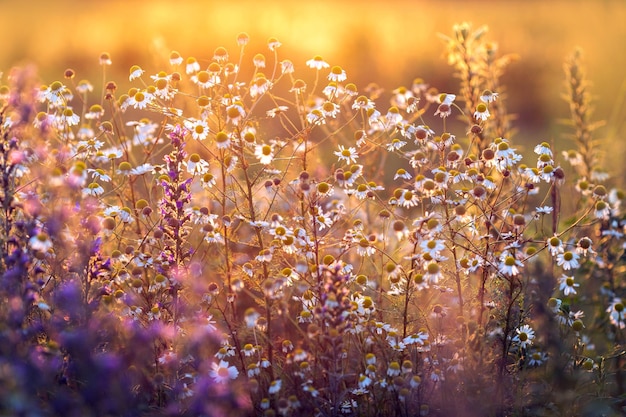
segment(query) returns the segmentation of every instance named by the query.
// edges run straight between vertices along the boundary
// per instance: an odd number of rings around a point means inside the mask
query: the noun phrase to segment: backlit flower
[[[576,294],[576,287],[579,287],[579,284],[574,281],[574,277],[563,274],[559,279],[559,290],[563,292],[565,296],[572,294]]]
[[[578,260],[579,254],[575,252],[567,251],[566,252],[557,254],[557,265],[562,267],[564,270],[568,270],[578,268],[579,264]]]
[[[212,369],[209,373],[216,383],[222,383],[227,381],[236,379],[239,374],[239,372],[235,366],[229,366],[229,363],[223,360],[220,360],[219,364],[215,363],[212,364]]]
[[[267,165],[271,163],[274,157],[273,150],[271,146],[266,144],[260,144],[255,146],[255,155],[262,165]]]
[[[33,251],[47,252],[53,245],[49,237],[46,233],[41,232],[33,236],[29,239],[29,245]]]
[[[306,65],[310,68],[312,68],[318,70],[326,68],[328,68],[331,66],[326,62],[325,62],[321,56],[318,55],[313,58],[306,61]]]
[[[339,145],[339,151],[335,151],[334,153],[338,158],[339,162],[343,161],[347,164],[351,164],[355,163],[358,158],[358,154],[356,148],[352,147],[347,148],[342,145]]]
[[[130,72],[129,79],[131,81],[142,76],[144,72],[143,68],[142,70],[138,65],[134,65],[130,68]]]
[[[490,90],[484,90],[480,97],[481,101],[485,103],[489,103],[495,101],[496,101],[497,97],[498,97],[498,93],[493,92]]]
[[[626,326],[626,312],[624,304],[621,298],[615,298],[611,304],[607,309],[606,312],[609,313],[610,322],[616,326],[620,329],[624,329]]]
[[[532,345],[535,334],[533,329],[528,325],[524,325],[516,329],[516,336],[513,337],[513,342],[519,343],[521,348],[525,348]]]
[[[339,66],[336,66],[332,67],[331,71],[328,76],[328,80],[336,82],[341,82],[346,80],[347,78],[345,70],[344,70]]]
[[[520,270],[524,265],[512,255],[505,251],[500,257],[499,269],[500,273],[505,275],[514,276],[519,274]]]
[[[193,74],[197,72],[201,69],[200,65],[197,60],[193,57],[189,57],[187,60],[186,65],[186,73],[189,74]]]
[[[476,120],[483,121],[487,120],[490,116],[490,113],[485,103],[479,103],[476,108],[475,112],[474,113],[474,117]]]

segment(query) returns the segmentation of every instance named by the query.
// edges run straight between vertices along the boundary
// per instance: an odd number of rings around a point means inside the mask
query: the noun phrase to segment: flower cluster
[[[244,32],[237,37],[238,54],[219,46],[207,60],[171,52],[168,68],[154,72],[132,65],[126,93],[113,81],[104,83],[100,100],[93,97],[95,87],[66,70],[65,79],[40,88],[27,70],[16,70],[2,89],[0,116],[2,182],[0,327],[0,382],[0,410],[9,414],[50,415],[226,415],[243,412],[252,415],[463,415],[468,408],[483,416],[524,413],[532,408],[544,414],[568,404],[559,392],[538,393],[537,384],[565,386],[564,377],[589,381],[581,394],[604,398],[623,387],[625,285],[622,279],[625,223],[620,205],[625,196],[598,173],[586,112],[588,102],[577,55],[566,64],[578,150],[565,153],[579,177],[571,181],[552,143],[540,142],[529,156],[514,141],[500,78],[510,60],[485,38],[486,30],[462,24],[445,40],[448,59],[462,83],[458,94],[439,91],[419,78],[388,93],[349,82],[349,72],[316,56],[300,64],[279,57],[280,41],[269,38],[266,53],[248,54],[249,37]],[[114,63],[107,53],[99,59],[103,69]],[[578,196],[575,208],[562,201],[569,194]]]

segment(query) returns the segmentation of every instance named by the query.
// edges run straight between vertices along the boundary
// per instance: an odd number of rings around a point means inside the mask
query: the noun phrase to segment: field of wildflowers
[[[603,165],[580,51],[574,51],[565,62],[565,96],[571,112],[569,149],[560,150],[540,137],[528,156],[517,150],[501,78],[511,57],[500,54],[484,28],[459,24],[442,40],[447,59],[459,80],[459,91],[440,91],[421,78],[391,91],[350,83],[349,71],[318,56],[297,65],[280,55],[281,42],[271,37],[264,52],[246,50],[250,38],[242,32],[229,48],[217,47],[206,60],[171,52],[169,67],[151,75],[135,64],[128,70],[132,87],[124,92],[105,75],[113,57],[101,54],[102,92],[68,68],[62,79],[43,85],[33,68],[24,65],[5,74],[0,89],[0,164],[2,168],[0,231],[0,416],[571,416],[618,416],[626,412],[625,220],[620,208],[625,195]]]

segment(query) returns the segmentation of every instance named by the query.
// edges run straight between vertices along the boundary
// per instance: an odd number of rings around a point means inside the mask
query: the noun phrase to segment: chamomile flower
[[[528,365],[532,367],[539,366],[540,366],[545,363],[548,357],[546,353],[538,350],[533,352],[528,356]]]
[[[339,66],[332,66],[331,71],[328,76],[328,80],[336,82],[342,82],[346,80],[347,78],[346,72]]]
[[[173,51],[170,53],[170,57],[169,59],[170,65],[174,66],[181,65],[183,61],[183,59],[179,52],[175,51]]]
[[[523,264],[511,254],[505,250],[500,257],[499,269],[500,273],[510,276],[514,276],[519,274],[520,270],[523,266]]]
[[[231,138],[229,134],[223,131],[221,131],[216,134],[215,139],[216,144],[219,150],[220,149],[226,149],[230,147],[231,143]]]
[[[609,318],[611,323],[620,329],[624,329],[626,326],[626,312],[625,308],[624,303],[621,298],[614,298],[611,304],[607,309],[606,312],[609,313]]]
[[[486,104],[482,103],[479,103],[476,108],[475,112],[474,113],[474,118],[478,121],[483,121],[487,120],[490,116],[490,113],[488,109]]]
[[[339,150],[334,152],[340,162],[343,161],[347,164],[355,164],[358,158],[358,154],[356,148],[352,147],[347,148],[342,145],[339,145]]]
[[[144,90],[145,91],[137,91],[133,96],[129,98],[129,105],[136,109],[146,109],[151,102],[153,98],[151,94]]]
[[[57,106],[66,102],[65,95],[69,90],[65,85],[58,81],[55,81],[43,91],[42,98],[47,101],[53,106]]]
[[[29,238],[29,245],[32,250],[46,253],[51,247],[52,249],[53,244],[48,235],[48,234],[41,232]]]
[[[82,194],[96,197],[103,194],[105,190],[104,189],[101,185],[95,182],[91,182],[87,187],[83,189]]]
[[[261,164],[266,165],[270,164],[273,160],[274,156],[273,150],[271,146],[266,144],[260,144],[255,146],[255,157],[259,160]]]
[[[401,368],[400,364],[396,361],[392,361],[389,365],[387,371],[387,376],[392,377],[398,376],[401,372]]]
[[[135,79],[139,78],[146,72],[137,65],[133,65],[130,69],[130,71],[129,80],[132,81]]]
[[[526,348],[532,344],[535,337],[534,330],[528,325],[524,325],[516,329],[516,334],[513,339],[513,341],[519,344],[522,349]]]
[[[549,214],[553,212],[553,207],[549,206],[543,206],[539,207],[536,207],[536,213],[539,214]]]
[[[552,256],[556,256],[558,254],[563,252],[564,250],[562,241],[555,235],[547,240],[546,245],[550,252]]]
[[[130,172],[131,175],[143,175],[153,171],[156,167],[148,163],[145,163],[132,169]]]
[[[484,90],[480,97],[481,101],[485,103],[490,103],[496,101],[497,97],[498,97],[498,93],[493,92],[490,90]]]
[[[229,363],[223,360],[220,360],[219,364],[215,363],[212,364],[212,369],[209,373],[216,383],[221,383],[236,379],[239,374],[239,372],[235,366],[229,366]]]
[[[433,240],[424,240],[420,243],[420,247],[424,253],[428,253],[432,258],[436,258],[440,256],[441,251],[445,250],[445,245],[443,240],[431,239]]]
[[[435,133],[434,131],[427,126],[423,125],[420,125],[416,127],[415,132],[415,136],[416,142],[426,140],[432,138]]]
[[[208,171],[209,167],[209,163],[205,160],[200,157],[197,153],[191,154],[186,164],[187,172],[193,175],[197,174],[200,175],[204,175]]]
[[[394,138],[386,147],[388,152],[398,151],[402,149],[406,144],[406,142],[401,140],[397,138]]]
[[[594,216],[599,219],[601,219],[608,220],[610,216],[611,212],[609,204],[604,201],[600,200],[595,203],[594,210]]]
[[[547,155],[551,157],[552,157],[552,151],[549,144],[546,142],[542,142],[542,143],[535,146],[534,151],[537,155]]]
[[[286,112],[289,108],[286,106],[279,106],[266,111],[266,115],[271,118],[273,118],[277,116],[279,114]]]
[[[448,104],[444,103],[441,103],[438,107],[434,115],[437,116],[438,114],[441,118],[445,118],[451,115],[452,111],[452,107]]]
[[[395,175],[394,176],[394,180],[396,180],[399,178],[406,180],[410,180],[412,178],[411,174],[404,169],[402,168],[401,168],[397,170]]]
[[[571,294],[576,294],[576,287],[579,287],[579,284],[574,281],[574,277],[563,274],[559,279],[559,290],[562,291],[565,296],[569,296]]]
[[[80,118],[77,114],[75,114],[71,108],[67,107],[62,112],[59,119],[61,124],[66,124],[69,126],[74,126],[79,124]]]
[[[441,93],[437,98],[437,102],[441,104],[446,104],[451,105],[454,101],[456,99],[456,95],[452,94],[445,93]]]
[[[331,66],[326,62],[325,62],[321,56],[317,55],[315,57],[306,61],[306,65],[310,68],[318,70],[328,68]]]
[[[271,394],[275,394],[279,392],[281,388],[282,382],[280,379],[279,379],[272,381],[270,384],[268,391]]]
[[[245,109],[241,101],[236,101],[231,105],[226,108],[226,114],[228,122],[234,125],[238,124],[240,120],[246,116]]]
[[[578,260],[580,255],[578,253],[569,251],[565,251],[565,252],[557,254],[557,265],[562,267],[564,270],[568,270],[578,268],[579,264]]]
[[[592,248],[593,241],[588,237],[582,237],[577,243],[576,248],[576,252],[580,254],[581,255],[585,256],[589,253],[595,254],[595,252]]]
[[[208,136],[209,130],[208,123],[204,120],[199,120],[191,118],[184,122],[185,127],[191,132],[193,138],[197,140],[204,140]]]
[[[436,285],[443,276],[441,267],[438,262],[432,262],[426,263],[424,267],[425,273],[423,274],[423,278],[425,282]]]
[[[324,117],[336,118],[336,117],[339,113],[340,108],[339,105],[330,101],[325,101],[327,102],[324,102],[320,109]]]
[[[294,63],[290,60],[284,60],[280,62],[281,70],[281,74],[291,74],[295,72]]]

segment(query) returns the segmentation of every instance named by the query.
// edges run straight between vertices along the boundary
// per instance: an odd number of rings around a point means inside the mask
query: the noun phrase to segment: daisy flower
[[[282,382],[280,379],[279,379],[272,381],[270,384],[268,391],[270,394],[274,394],[279,392],[281,388]]]
[[[199,120],[191,118],[184,122],[185,127],[191,132],[193,138],[197,140],[202,140],[206,138],[209,132],[209,128],[207,122],[203,120]]]
[[[218,148],[221,149],[226,149],[230,147],[231,141],[230,135],[225,132],[221,131],[216,134],[215,140]]]
[[[559,286],[560,291],[563,291],[564,295],[567,296],[571,294],[576,294],[576,287],[580,287],[578,286],[581,285],[575,282],[573,277],[563,274],[559,279],[560,288]]]
[[[432,284],[437,284],[442,277],[442,273],[441,268],[437,262],[431,262],[426,264],[424,268],[426,272],[423,276],[424,280]]]
[[[196,174],[200,175],[204,175],[208,171],[209,167],[209,163],[205,160],[201,158],[196,152],[190,156],[188,161],[186,162],[186,166],[187,172],[193,175]]]
[[[129,101],[129,105],[136,109],[145,109],[152,100],[152,95],[144,91],[137,91],[134,96],[130,97]]]
[[[397,170],[395,176],[394,175],[394,180],[401,178],[406,180],[410,180],[412,177],[410,173],[408,173],[405,169],[401,168]]]
[[[29,241],[29,245],[31,249],[35,251],[46,252],[50,249],[53,245],[49,237],[46,233],[41,232],[36,235],[32,236]]]
[[[326,101],[322,106],[320,109],[325,117],[330,117],[335,119],[338,114],[340,109],[339,105],[330,101]]]
[[[403,343],[406,345],[416,344],[423,345],[428,340],[429,336],[425,331],[420,330],[418,333],[410,335],[403,339]]]
[[[496,101],[497,97],[498,97],[498,93],[493,92],[489,90],[484,90],[480,97],[481,101],[485,102],[483,103],[488,103]]]
[[[286,106],[279,106],[266,111],[266,115],[271,118],[277,117],[275,116],[278,115],[278,114],[286,112],[289,108]]]
[[[325,62],[321,56],[317,55],[315,57],[306,61],[306,65],[310,68],[318,70],[328,68],[331,66],[326,62]]]
[[[181,65],[183,61],[183,59],[179,52],[175,51],[172,51],[169,59],[170,65],[174,66]]]
[[[200,65],[197,60],[193,57],[189,57],[187,60],[186,65],[186,73],[189,74],[193,74],[197,72],[201,69]]]
[[[535,336],[534,330],[528,325],[524,325],[516,329],[517,334],[513,339],[514,342],[519,343],[521,348],[526,348],[531,345],[533,340]]]
[[[88,195],[96,197],[103,194],[105,190],[104,189],[101,185],[95,182],[92,182],[85,188],[82,191],[84,195]]]
[[[347,148],[342,145],[339,145],[339,151],[335,151],[334,153],[338,158],[339,161],[345,161],[346,164],[354,164],[358,158],[358,154],[356,148],[352,147]]]
[[[64,109],[60,117],[60,119],[61,123],[65,123],[69,126],[79,125],[78,124],[81,118],[76,114],[74,113],[72,109],[68,107]]]
[[[542,365],[547,359],[547,354],[544,352],[538,351],[534,351],[530,356],[529,354],[528,361],[529,359],[528,365],[532,367]]]
[[[589,237],[582,237],[577,243],[576,248],[576,252],[580,254],[585,256],[589,253],[595,254],[595,251],[593,251],[592,246],[593,242],[592,241]]]
[[[595,202],[595,207],[594,214],[596,218],[601,219],[608,220],[610,216],[611,213],[609,204],[608,204],[604,201],[600,201]]]
[[[227,381],[236,379],[239,374],[239,372],[235,366],[229,366],[229,363],[223,360],[220,360],[219,364],[215,363],[212,364],[212,369],[209,373],[216,383],[222,383]]]
[[[626,313],[623,301],[619,298],[615,298],[611,304],[607,309],[606,312],[609,313],[611,323],[620,329],[624,329],[626,326]]]
[[[520,270],[523,266],[523,264],[513,256],[509,253],[505,251],[500,257],[499,271],[504,275],[513,276],[519,274]]]
[[[260,144],[255,146],[255,155],[260,162],[264,165],[267,165],[271,163],[274,157],[274,154],[271,146],[266,144]]]
[[[490,113],[488,109],[486,104],[482,103],[479,103],[476,108],[476,110],[474,113],[474,118],[479,121],[483,121],[487,120],[490,116]]]
[[[548,239],[546,244],[552,256],[556,256],[558,254],[563,252],[563,246],[562,241],[556,236],[551,237],[553,238]]]
[[[552,151],[549,144],[546,142],[542,142],[542,143],[535,146],[534,151],[537,155],[547,155],[551,157],[552,157]]]
[[[564,270],[568,270],[578,268],[579,264],[578,260],[580,255],[576,252],[566,251],[566,252],[557,254],[557,265],[562,267]]]
[[[369,240],[365,238],[363,238],[358,241],[357,249],[357,253],[361,256],[370,256],[374,254],[376,250],[375,249],[371,244]]]
[[[438,106],[438,107],[434,115],[437,116],[438,114],[441,118],[445,118],[451,115],[452,111],[452,107],[449,104],[443,103]]]
[[[420,243],[421,248],[424,253],[428,253],[431,257],[435,258],[439,256],[440,252],[445,249],[445,245],[443,240],[438,240],[435,239],[431,240],[425,240]]]
[[[390,377],[394,377],[400,375],[401,371],[401,369],[400,364],[396,361],[394,361],[389,364],[387,371],[387,375]]]
[[[536,207],[536,213],[539,214],[549,214],[553,212],[553,207],[549,206],[543,206],[539,207]]]
[[[347,78],[346,72],[339,66],[333,66],[328,76],[328,80],[336,82],[341,82],[346,80]]]
[[[134,168],[130,171],[130,174],[135,175],[142,175],[153,171],[155,167],[149,163],[145,163],[141,165]]]
[[[280,62],[281,68],[281,73],[284,74],[290,74],[294,73],[295,70],[293,62],[289,60],[284,60]]]
[[[130,69],[130,71],[129,80],[132,81],[140,77],[146,72],[137,65],[133,65]]]

